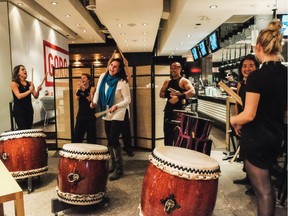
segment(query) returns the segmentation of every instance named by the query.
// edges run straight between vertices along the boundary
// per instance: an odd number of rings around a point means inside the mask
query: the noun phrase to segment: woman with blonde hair
[[[271,169],[277,158],[280,152],[281,146],[286,132],[283,128],[284,122],[284,116],[287,106],[287,68],[281,62],[282,57],[281,55],[282,47],[281,22],[277,20],[272,20],[266,29],[261,30],[257,38],[255,50],[255,54],[262,66],[261,68],[251,73],[247,79],[246,88],[246,97],[244,111],[235,116],[231,117],[230,121],[236,133],[240,135],[240,129],[241,131],[240,147],[241,145],[240,156],[244,162],[245,167],[253,188],[256,194],[258,215],[265,216],[270,216],[275,215],[276,195],[272,184],[270,175]]]

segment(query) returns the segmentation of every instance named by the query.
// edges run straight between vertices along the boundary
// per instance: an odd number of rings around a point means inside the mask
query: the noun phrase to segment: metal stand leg
[[[32,192],[33,190],[32,181],[32,177],[28,177],[28,194]]]
[[[221,160],[225,160],[232,159],[237,149],[236,148],[235,140],[234,137],[236,137],[234,132],[231,128],[231,130],[229,130],[229,139],[231,140],[233,148],[234,151],[230,152],[232,151],[228,152],[227,150],[227,152],[223,152],[226,156]]]

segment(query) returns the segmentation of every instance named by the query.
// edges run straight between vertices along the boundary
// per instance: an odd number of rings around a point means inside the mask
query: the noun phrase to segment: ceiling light
[[[89,2],[87,6],[86,7],[87,10],[96,10],[96,0],[89,0]]]
[[[124,35],[126,34],[122,32],[121,34],[120,32],[120,35]]]
[[[208,8],[213,9],[214,9],[218,7],[217,5],[212,5]]]
[[[57,5],[57,2],[51,2],[52,5]]]
[[[86,33],[88,31],[84,30],[83,29],[83,33]]]
[[[143,23],[143,26],[148,26],[148,23]]]
[[[124,25],[120,24],[117,24],[118,27],[122,27]]]
[[[144,35],[148,34],[146,33],[148,32],[143,32]]]
[[[18,6],[23,6],[23,3],[17,3]]]
[[[66,14],[65,17],[69,18],[71,15],[70,14]]]
[[[189,34],[187,34],[186,37],[191,37],[191,35]]]

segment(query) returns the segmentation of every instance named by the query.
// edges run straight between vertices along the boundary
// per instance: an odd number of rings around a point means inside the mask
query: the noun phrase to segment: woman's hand
[[[242,125],[238,124],[235,122],[235,118],[232,116],[230,119],[230,123],[232,127],[233,127],[236,134],[237,135],[240,137],[241,137],[241,131]]]
[[[110,111],[111,113],[116,111],[118,108],[118,106],[117,105],[113,105],[110,109]]]

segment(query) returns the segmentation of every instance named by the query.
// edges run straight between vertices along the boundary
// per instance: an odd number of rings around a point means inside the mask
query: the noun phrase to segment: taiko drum
[[[1,160],[15,179],[21,179],[41,175],[47,172],[48,168],[47,162],[48,160],[47,149],[45,135],[42,129],[32,129],[28,130],[20,130],[2,133],[0,137],[0,156]]]
[[[156,147],[149,157],[150,162],[147,168],[142,187],[141,202],[140,215],[145,216],[157,215],[158,216],[166,216],[169,214],[175,216],[207,216],[212,215],[213,210],[216,202],[218,186],[218,180],[220,173],[220,168],[217,161],[205,154],[188,149],[171,146],[164,146],[160,147]]]
[[[58,181],[57,194],[60,200],[69,204],[80,205],[87,205],[99,203],[105,198],[108,175],[108,160],[110,157],[108,149],[106,146],[92,144],[75,143],[71,144],[65,144],[60,152],[59,151],[60,157],[58,167]]]

